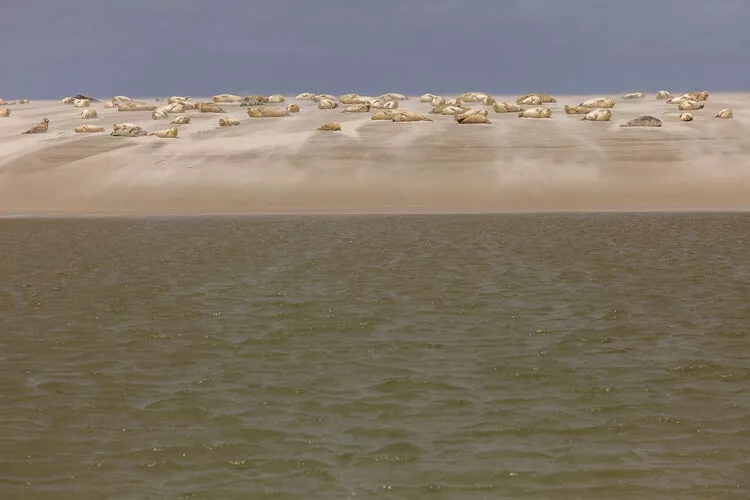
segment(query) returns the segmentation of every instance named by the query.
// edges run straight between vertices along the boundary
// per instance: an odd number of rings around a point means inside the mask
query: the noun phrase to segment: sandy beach
[[[0,215],[164,214],[181,213],[296,213],[481,212],[609,210],[744,210],[750,208],[750,99],[746,94],[712,93],[704,110],[696,111],[693,123],[680,122],[677,108],[648,94],[645,99],[628,102],[618,98],[611,122],[584,122],[579,115],[566,115],[561,108],[593,96],[556,96],[551,119],[519,119],[516,113],[498,114],[487,107],[492,124],[458,125],[451,116],[432,115],[433,122],[401,123],[370,120],[371,113],[343,113],[341,108],[319,111],[314,103],[287,98],[283,105],[298,103],[302,111],[283,118],[250,119],[240,104],[222,104],[227,114],[188,112],[192,123],[180,126],[178,139],[110,137],[114,122],[131,122],[151,131],[169,128],[170,120],[151,120],[151,112],[120,112],[92,102],[98,119],[81,120],[80,110],[58,101],[39,101],[13,106],[10,118],[0,118]],[[627,120],[647,113],[663,120],[662,128],[620,128]],[[29,126],[49,117],[48,133],[21,136]],[[84,123],[103,126],[105,134],[75,134],[73,128]],[[431,107],[412,99],[400,102],[400,108],[427,113]],[[328,121],[341,121],[343,132],[319,132],[314,129]],[[734,110],[734,120],[718,120],[713,116],[726,106]],[[240,126],[219,128],[218,119],[229,116],[240,120]],[[493,95],[498,100],[513,101],[516,96]],[[210,100],[194,97],[193,102]]]

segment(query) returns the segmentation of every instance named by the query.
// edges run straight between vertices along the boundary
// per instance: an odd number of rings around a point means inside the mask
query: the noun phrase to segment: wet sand
[[[251,119],[239,104],[222,104],[227,114],[187,112],[193,123],[181,125],[178,139],[110,137],[113,122],[132,122],[151,131],[168,128],[176,113],[165,120],[151,120],[151,112],[121,112],[93,102],[100,118],[82,121],[79,109],[58,102],[40,101],[11,106],[11,118],[0,118],[0,215],[27,215],[218,213],[403,212],[462,212],[672,210],[744,210],[750,208],[750,98],[743,94],[712,94],[704,110],[694,112],[695,122],[680,123],[676,106],[655,99],[653,93],[638,101],[617,100],[612,122],[583,122],[580,115],[565,115],[561,107],[593,96],[556,96],[552,120],[520,119],[515,113],[497,114],[489,107],[491,125],[458,125],[451,116],[432,115],[434,122],[398,123],[370,120],[371,113],[341,113],[342,108],[318,111],[314,103],[286,99],[300,104],[301,112],[284,118]],[[662,129],[620,128],[621,124],[644,113],[663,119]],[[19,135],[46,115],[50,120],[49,132],[35,135]],[[84,123],[104,126],[106,134],[75,134],[73,128]],[[400,108],[428,113],[430,106],[412,99],[400,102]],[[343,132],[318,132],[314,130],[325,121],[341,121]],[[237,117],[240,126],[219,128],[219,117]],[[715,120],[715,113],[731,106],[735,119]],[[514,96],[494,96],[499,100],[513,100]]]

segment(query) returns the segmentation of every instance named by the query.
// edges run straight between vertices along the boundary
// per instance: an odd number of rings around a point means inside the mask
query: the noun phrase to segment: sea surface
[[[233,217],[114,219],[0,219],[0,499],[525,499],[750,499],[750,214],[539,214],[535,215]]]

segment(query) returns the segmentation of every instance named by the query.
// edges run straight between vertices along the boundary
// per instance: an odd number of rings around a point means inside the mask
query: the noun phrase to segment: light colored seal
[[[264,107],[252,107],[248,108],[247,113],[249,117],[254,118],[283,117],[285,117],[289,115],[288,114],[285,109],[276,107],[262,106]]]
[[[494,112],[499,113],[516,113],[521,111],[522,109],[518,104],[506,102],[495,102],[493,106]]]
[[[703,109],[705,105],[696,101],[689,100],[685,100],[680,102],[678,106],[678,110],[698,110]]]
[[[732,119],[733,117],[733,113],[731,109],[730,108],[726,108],[719,111],[720,112],[715,115],[716,118],[727,119]]]
[[[152,119],[155,120],[168,119],[169,115],[167,111],[163,108],[158,108],[152,112]]]
[[[317,130],[322,131],[341,131],[341,124],[338,122],[326,122],[321,125],[321,126],[317,128]]]
[[[240,124],[239,120],[230,117],[226,117],[224,118],[220,118],[219,121],[219,127],[237,126]]]
[[[588,113],[579,120],[586,121],[610,121],[612,117],[612,112],[608,109],[597,109]]]
[[[551,118],[552,114],[552,110],[548,108],[538,107],[523,110],[517,115],[521,118]]]
[[[317,105],[318,109],[324,110],[325,109],[333,109],[337,107],[338,107],[338,103],[332,100],[328,99],[321,99],[318,103]]]
[[[171,120],[171,124],[189,124],[190,122],[190,117],[183,115],[176,117],[172,122]]]
[[[288,104],[286,108],[287,113],[297,113],[301,110],[300,109],[299,105],[295,104]]]
[[[665,90],[661,90],[656,93],[656,99],[659,100],[667,100],[672,98],[672,97],[671,93]]]
[[[80,115],[81,119],[93,119],[98,117],[97,111],[94,109],[84,109],[81,113]]]
[[[271,103],[276,103],[276,104],[285,102],[285,98],[280,94],[274,94],[268,97],[268,102]]]
[[[422,114],[409,111],[404,111],[400,110],[398,111],[394,111],[392,115],[392,122],[409,122],[428,121],[432,121],[432,119]]]
[[[371,104],[368,103],[364,104],[357,104],[351,105],[346,107],[342,112],[349,113],[356,113],[369,112],[370,110],[370,105]]]
[[[75,128],[75,133],[98,133],[106,131],[103,127],[89,124],[85,124],[79,126]]]
[[[556,99],[551,96],[547,94],[541,93],[529,93],[531,94],[526,94],[517,98],[516,101],[517,104],[521,104],[523,100],[527,99],[529,97],[533,96],[537,96],[541,99],[541,103],[557,103]]]
[[[473,109],[464,113],[455,115],[454,118],[457,123],[462,124],[489,124],[491,123],[487,116],[487,111],[482,109]]]
[[[615,107],[615,100],[608,98],[599,97],[590,99],[580,102],[580,106],[591,108],[600,108],[609,109]]]
[[[392,121],[392,117],[393,111],[389,109],[381,109],[376,112],[372,115],[371,120],[383,120]]]
[[[588,107],[584,106],[573,106],[565,105],[564,110],[566,114],[587,114],[591,111]]]
[[[44,133],[48,131],[49,125],[49,120],[45,116],[39,124],[34,125],[21,134],[29,134]]]
[[[645,93],[641,92],[630,92],[632,93],[627,93],[623,95],[623,99],[626,100],[636,100],[641,99],[645,97]]]
[[[159,137],[157,138],[177,138],[178,134],[178,129],[175,127],[167,129],[152,132],[148,135]]]
[[[237,95],[231,94],[221,94],[213,96],[211,100],[215,103],[240,103],[243,99],[243,97]]]
[[[202,113],[222,113],[226,112],[217,104],[212,102],[210,103],[196,103],[196,109]]]
[[[679,117],[680,121],[687,122],[693,121],[694,117],[693,114],[689,113],[681,113]]]

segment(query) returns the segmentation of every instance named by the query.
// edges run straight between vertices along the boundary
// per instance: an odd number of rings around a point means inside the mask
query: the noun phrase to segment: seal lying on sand
[[[613,99],[598,97],[581,102],[580,106],[591,108],[604,108],[606,109],[615,107],[615,102]]]
[[[220,94],[212,97],[212,101],[215,103],[240,103],[243,99],[243,97],[237,95],[229,94]]]
[[[338,107],[338,103],[332,100],[328,99],[321,99],[318,103],[317,105],[318,109],[324,110],[325,109],[333,109],[337,107]]]
[[[129,101],[118,105],[118,111],[123,112],[148,111],[153,111],[157,109],[155,105],[147,103],[141,102]]]
[[[371,120],[381,120],[392,121],[392,119],[393,111],[389,109],[381,109],[373,114],[371,118]]]
[[[223,118],[219,119],[219,126],[221,127],[234,126],[238,126],[240,123],[237,119],[229,117],[225,117],[227,118]]]
[[[189,124],[190,122],[190,117],[184,115],[180,115],[182,116],[179,116],[170,123],[172,124]]]
[[[522,110],[520,106],[514,103],[502,102],[495,102],[493,105],[494,112],[499,113],[504,113],[519,112]]]
[[[670,97],[672,97],[670,92],[663,90],[661,90],[657,92],[656,97],[657,100],[667,100],[672,98]]]
[[[93,125],[85,124],[79,126],[75,128],[75,132],[78,133],[96,133],[103,132],[106,130],[102,127]]]
[[[144,136],[148,135],[147,131],[139,127],[132,124],[115,124],[114,131],[109,135],[113,136],[132,137]],[[126,125],[128,126],[121,126]]]
[[[77,108],[85,108],[90,106],[91,102],[90,100],[86,99],[77,99],[73,101],[73,106]]]
[[[407,111],[394,111],[392,115],[392,122],[406,122],[429,121],[433,120],[425,115],[413,112]]]
[[[526,94],[517,98],[516,101],[517,104],[521,104],[524,100],[531,96],[535,96],[539,97],[542,103],[557,103],[556,99],[551,96],[547,94],[539,93],[533,93],[529,94]]]
[[[590,112],[579,120],[586,121],[610,121],[612,116],[612,112],[607,109],[597,109]]]
[[[626,123],[621,125],[621,127],[662,127],[662,121],[655,117],[648,115],[644,115],[631,120]]]
[[[158,108],[152,112],[152,120],[168,119],[168,112],[163,108]]]
[[[322,131],[341,131],[341,124],[338,122],[327,122],[318,127],[317,130]]]
[[[543,102],[542,97],[535,95],[530,95],[532,96],[528,96],[523,99],[519,101],[517,101],[519,104],[537,106],[543,104]]]
[[[453,115],[453,116],[457,115],[462,114],[468,111],[468,109],[464,107],[454,106],[439,106],[431,109],[430,114]]]
[[[81,112],[80,117],[83,119],[93,119],[98,117],[97,111],[93,109],[86,109]]]
[[[218,104],[212,103],[196,103],[196,109],[202,113],[223,113],[225,112]]]
[[[27,134],[44,133],[48,131],[49,124],[49,120],[45,116],[40,123],[35,125],[31,127],[26,131],[21,134]]]
[[[347,106],[342,112],[349,113],[358,113],[369,112],[371,107],[369,103],[364,104],[355,104]]]
[[[733,118],[733,113],[731,109],[729,108],[724,108],[726,109],[722,109],[719,113],[714,116],[717,118],[725,119],[729,119]]]
[[[295,104],[290,104],[284,109],[288,112],[286,113],[296,113],[300,111],[300,109],[299,105]]]
[[[301,93],[296,96],[297,101],[298,100],[313,101],[315,100],[315,94],[311,93]]]
[[[565,105],[564,110],[566,114],[587,114],[591,111],[589,107],[583,106],[573,106]]]
[[[680,102],[678,106],[678,110],[698,110],[703,109],[705,105],[696,101],[690,100],[685,100]]]
[[[241,101],[240,106],[242,107],[255,106],[259,106],[264,104],[263,102],[251,96],[247,96]]]
[[[277,117],[284,117],[289,116],[285,109],[276,107],[250,107],[247,111],[248,116],[252,118]]]
[[[645,97],[645,94],[642,92],[633,92],[631,93],[627,93],[623,95],[623,99],[628,100],[634,100],[641,99]]]
[[[148,135],[155,136],[161,138],[177,138],[178,134],[178,129],[173,127],[169,129],[161,130],[153,132]]]
[[[455,115],[454,118],[457,123],[462,124],[489,124],[491,123],[487,116],[487,110],[475,109],[464,113]]]
[[[682,113],[679,117],[680,121],[688,122],[693,121],[694,117],[691,113]]]
[[[270,103],[281,103],[285,102],[285,100],[283,96],[279,94],[274,94],[268,97],[269,104]]]
[[[0,111],[0,117],[9,117],[11,112],[12,111],[8,108],[6,108],[1,110]]]
[[[552,110],[547,108],[537,107],[536,108],[532,108],[522,111],[517,115],[521,118],[550,118],[552,115]]]

